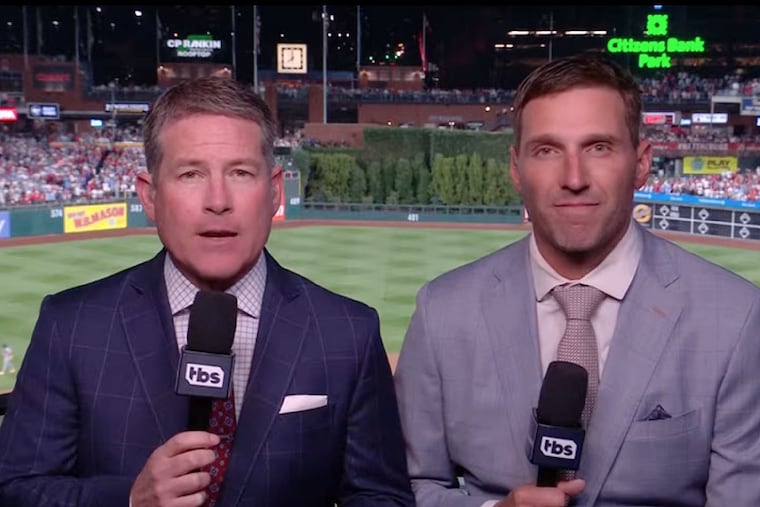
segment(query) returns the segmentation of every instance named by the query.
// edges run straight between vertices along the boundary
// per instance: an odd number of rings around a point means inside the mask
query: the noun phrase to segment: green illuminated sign
[[[683,40],[673,37],[668,37],[668,14],[649,14],[647,18],[647,27],[644,35],[652,38],[640,39],[613,37],[607,42],[607,49],[610,53],[617,54],[625,53],[638,55],[638,68],[671,68],[671,53],[705,53],[705,41],[699,36],[689,40]]]
[[[214,55],[214,52],[222,50],[222,41],[213,39],[210,35],[200,34],[202,35],[188,35],[186,39],[169,39],[165,42],[167,47],[176,51],[176,57],[199,58],[208,58]]]

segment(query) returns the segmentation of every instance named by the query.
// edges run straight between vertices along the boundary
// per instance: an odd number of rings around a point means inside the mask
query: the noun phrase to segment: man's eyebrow
[[[620,141],[617,136],[607,133],[591,133],[582,137],[580,142],[584,145],[599,142],[603,142],[614,143]],[[525,140],[525,146],[533,146],[542,144],[557,145],[563,144],[557,137],[551,134],[542,134]]]

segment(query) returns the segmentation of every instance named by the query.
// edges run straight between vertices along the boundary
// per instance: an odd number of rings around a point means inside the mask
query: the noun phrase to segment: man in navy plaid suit
[[[212,463],[219,437],[206,431],[188,431],[188,397],[177,395],[174,389],[180,347],[186,344],[189,308],[198,290],[226,291],[238,297],[237,323],[233,349],[237,358],[232,378],[237,424],[229,464],[221,489],[220,506],[413,506],[390,367],[380,336],[378,316],[374,308],[329,291],[280,266],[264,248],[279,204],[283,173],[274,164],[275,123],[266,105],[254,92],[227,78],[188,80],[167,91],[157,100],[145,123],[145,148],[148,171],[139,175],[138,191],[147,216],[155,223],[164,248],[152,259],[107,278],[45,297],[0,433],[0,506],[103,506],[206,505],[210,478],[204,467]]]

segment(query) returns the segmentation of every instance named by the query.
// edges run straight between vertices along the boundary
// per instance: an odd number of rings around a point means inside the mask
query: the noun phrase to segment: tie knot
[[[566,284],[554,288],[552,292],[557,301],[568,319],[589,320],[605,296],[603,292],[591,286],[579,284],[571,285]]]

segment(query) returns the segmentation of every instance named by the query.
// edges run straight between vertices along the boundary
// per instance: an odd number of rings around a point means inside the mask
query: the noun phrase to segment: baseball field
[[[399,224],[375,223],[370,226],[359,224],[293,226],[287,223],[272,230],[268,248],[282,264],[333,290],[368,303],[379,311],[384,340],[392,361],[401,344],[406,326],[413,310],[416,292],[425,281],[453,267],[481,256],[524,236],[526,228],[476,228],[471,225],[459,227],[403,227]],[[0,344],[9,344],[14,352],[14,364],[18,367],[26,349],[43,295],[96,279],[151,257],[159,250],[160,244],[154,233],[148,231],[138,235],[91,238],[67,236],[63,242],[59,237],[34,238],[24,241],[0,240]],[[720,241],[704,237],[676,236],[676,240],[695,253],[714,261],[760,285],[760,242]],[[12,389],[16,376],[10,373],[0,376],[0,392]]]

